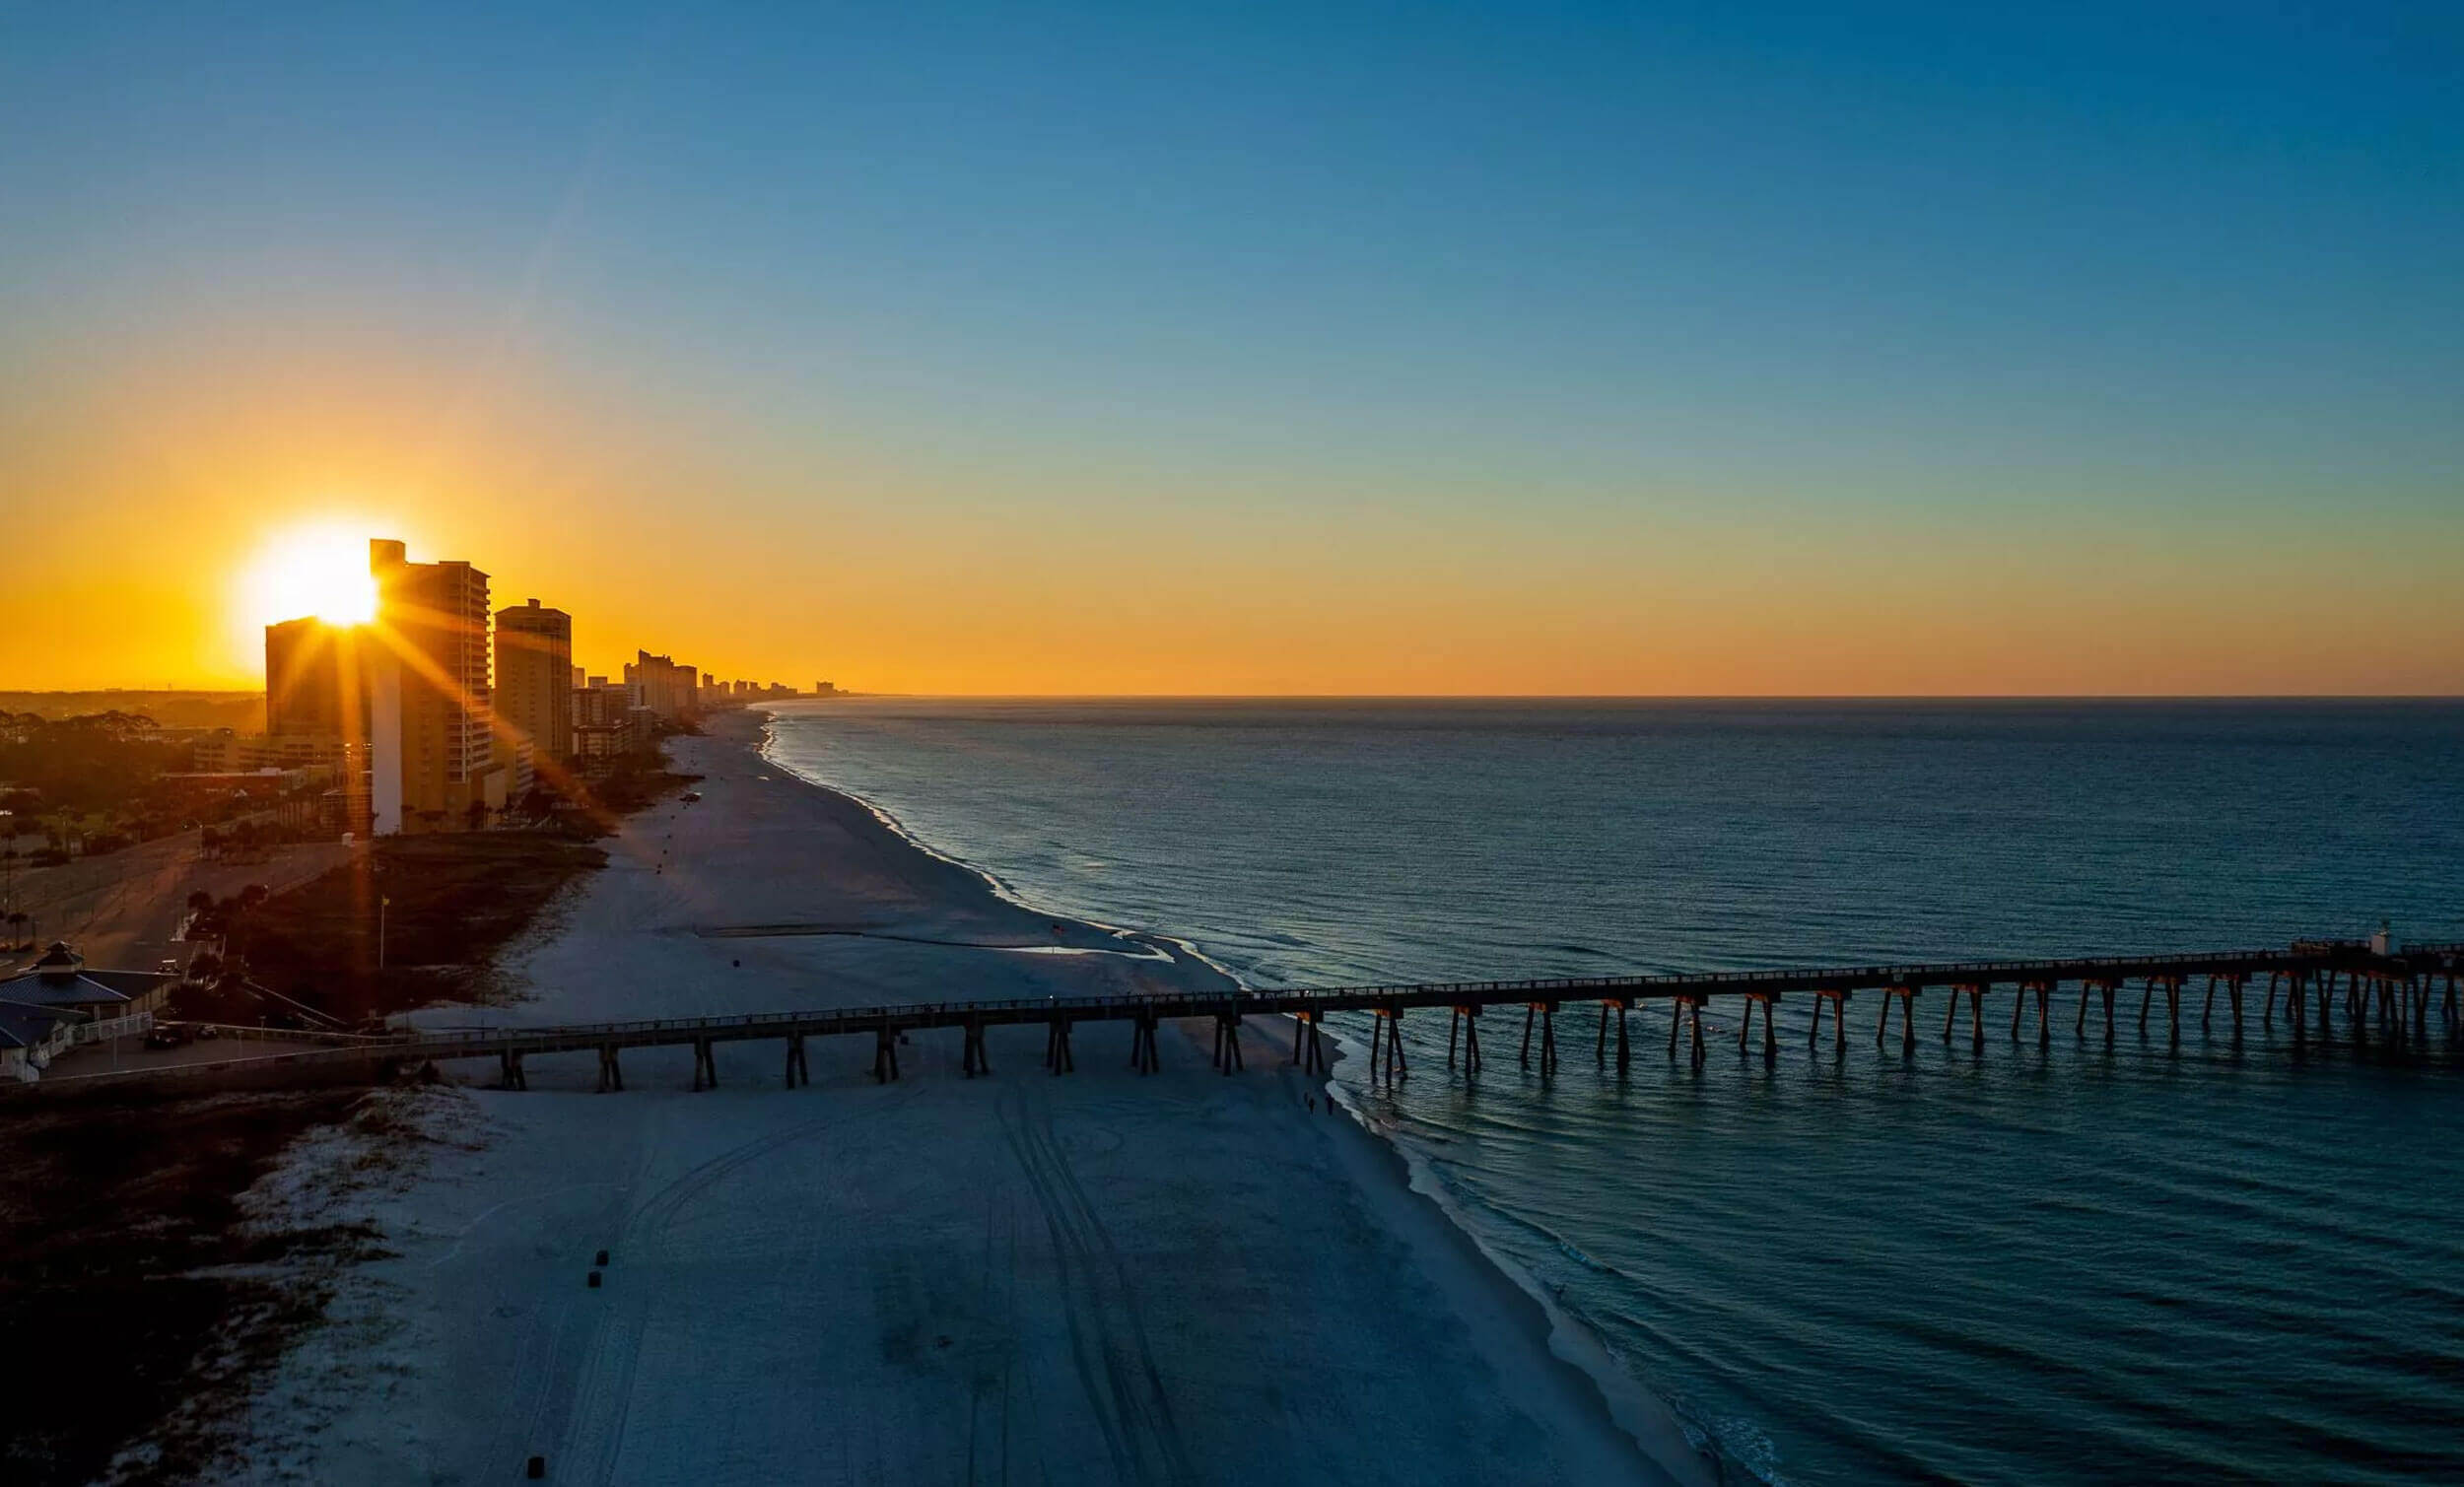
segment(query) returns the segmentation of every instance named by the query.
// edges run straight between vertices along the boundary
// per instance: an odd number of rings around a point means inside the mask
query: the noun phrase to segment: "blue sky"
[[[0,386],[103,384],[132,363],[323,369],[342,347],[379,347],[492,406],[509,385],[552,385],[557,418],[577,428],[692,427],[700,455],[646,448],[640,459],[708,482],[731,516],[797,507],[816,468],[849,490],[892,486],[954,521],[987,507],[1067,521],[1183,506],[1201,517],[1356,507],[1381,521],[1597,523],[1631,507],[1759,530],[1806,519],[1886,532],[1948,522],[1982,538],[2243,527],[2290,542],[2373,527],[2419,551],[2458,556],[2464,333],[2464,14],[2451,7],[1969,6],[495,7],[0,9]]]

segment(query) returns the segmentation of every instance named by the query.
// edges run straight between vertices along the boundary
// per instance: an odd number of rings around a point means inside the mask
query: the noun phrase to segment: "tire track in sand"
[[[648,1285],[622,1287],[597,1326],[570,1407],[564,1454],[580,1463],[578,1481],[613,1481],[634,1397],[642,1338],[658,1294]],[[621,1250],[663,1261],[669,1258],[667,1232],[696,1198],[751,1164],[837,1127],[883,1115],[911,1101],[921,1086],[912,1083],[880,1100],[756,1137],[687,1170],[655,1192],[629,1216],[616,1242]]]
[[[1013,1085],[996,1105],[1006,1139],[1048,1224],[1076,1374],[1103,1434],[1118,1479],[1127,1482],[1189,1483],[1197,1478],[1153,1355],[1133,1279],[1055,1136],[1049,1100]]]

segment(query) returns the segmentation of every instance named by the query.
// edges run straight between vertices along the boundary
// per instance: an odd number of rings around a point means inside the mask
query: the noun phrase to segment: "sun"
[[[366,539],[343,530],[321,528],[291,531],[269,542],[248,569],[242,588],[255,625],[267,625],[309,615],[338,627],[367,624],[376,616],[376,588],[370,572]]]

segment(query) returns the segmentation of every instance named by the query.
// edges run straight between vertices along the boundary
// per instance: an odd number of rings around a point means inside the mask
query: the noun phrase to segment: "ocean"
[[[1563,1067],[1546,1082],[1516,1065],[1517,1018],[1484,1018],[1486,1066],[1474,1086],[1447,1072],[1443,1015],[1406,1028],[1409,1076],[1372,1088],[1364,1057],[1338,1066],[1351,1103],[1433,1172],[1465,1222],[1542,1284],[1721,1453],[1735,1479],[1792,1483],[2386,1482],[2464,1477],[2464,1062],[2434,1017],[2427,1048],[2264,1030],[2201,1024],[2195,986],[2178,1047],[2126,996],[2116,1038],[2075,1037],[2066,998],[2049,1045],[2009,1037],[2009,991],[1989,1002],[1985,1048],[1940,1038],[1941,997],[1927,997],[1915,1055],[1874,1042],[1875,998],[1857,1000],[1845,1055],[1807,1041],[1804,1006],[1782,1008],[1778,1058],[1738,1049],[1732,1010],[1713,1008],[1707,1060],[1668,1057],[1665,1012],[1636,1013],[1630,1071],[1595,1062],[1588,1007],[1560,1022]],[[2308,936],[2464,942],[2464,705],[2440,703],[1216,702],[860,699],[786,706],[774,725],[780,764],[879,806],[926,845],[976,866],[1029,904],[1184,939],[1253,985],[1472,979],[2269,946]]]

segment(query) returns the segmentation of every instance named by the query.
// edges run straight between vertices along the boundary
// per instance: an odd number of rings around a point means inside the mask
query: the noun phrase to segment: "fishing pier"
[[[2292,1037],[2428,1039],[2434,1021],[2450,1039],[2463,1032],[2464,945],[2388,947],[2382,942],[2307,941],[2273,950],[1585,978],[923,1003],[650,1021],[443,1030],[321,1042],[299,1051],[69,1076],[19,1087],[24,1092],[216,1084],[239,1075],[250,1084],[387,1082],[439,1063],[495,1058],[503,1088],[527,1088],[526,1061],[561,1054],[595,1054],[600,1092],[624,1090],[624,1054],[649,1048],[690,1048],[695,1091],[718,1086],[717,1045],[760,1041],[779,1045],[785,1085],[807,1084],[813,1041],[868,1040],[874,1079],[900,1078],[899,1048],[915,1034],[958,1032],[965,1078],[992,1075],[985,1035],[994,1027],[1043,1027],[1043,1069],[1060,1076],[1075,1069],[1078,1042],[1096,1026],[1128,1024],[1128,1066],[1149,1075],[1160,1069],[1156,1032],[1166,1020],[1212,1023],[1214,1067],[1229,1075],[1244,1066],[1240,1031],[1251,1018],[1290,1018],[1292,1063],[1313,1074],[1326,1071],[1325,1019],[1334,1014],[1366,1014],[1372,1076],[1395,1076],[1407,1070],[1403,1023],[1415,1014],[1448,1018],[1447,1066],[1470,1078],[1483,1068],[1482,1018],[1517,1020],[1516,1063],[1546,1077],[1559,1066],[1561,1020],[1590,1008],[1595,1060],[1625,1070],[1634,1054],[1634,1020],[1664,1012],[1668,1056],[1706,1057],[1705,1011],[1716,1002],[1735,1013],[1740,1052],[1778,1056],[1778,1008],[1799,1001],[1811,1007],[1808,1046],[1845,1053],[1858,1008],[1871,1004],[1874,1042],[1914,1052],[1931,994],[1942,996],[1941,1040],[1965,1034],[1977,1048],[2003,1021],[1994,999],[2009,995],[2008,1039],[2050,1042],[2068,1009],[2069,1037],[2114,1039],[2122,1017],[2178,1041],[2193,998],[2201,1028],[2285,1027]]]

